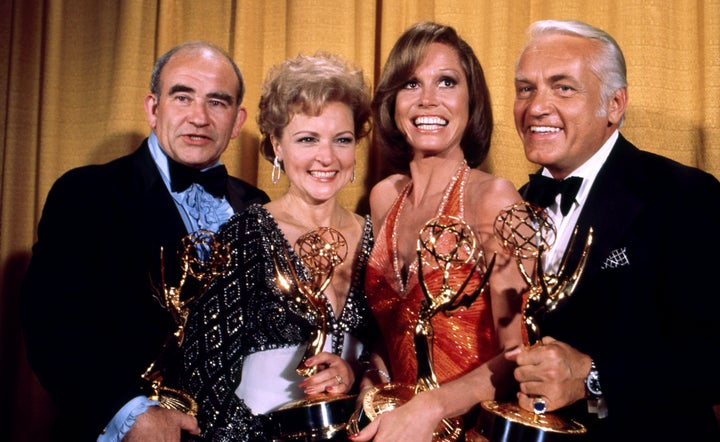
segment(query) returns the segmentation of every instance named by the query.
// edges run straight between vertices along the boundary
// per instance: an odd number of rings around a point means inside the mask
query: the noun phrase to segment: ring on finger
[[[339,375],[335,375],[335,378],[338,384],[339,385],[343,385],[343,380],[341,376]]]
[[[545,400],[541,397],[534,397],[532,401],[533,408],[533,412],[538,415],[542,415],[546,412],[547,408]]]

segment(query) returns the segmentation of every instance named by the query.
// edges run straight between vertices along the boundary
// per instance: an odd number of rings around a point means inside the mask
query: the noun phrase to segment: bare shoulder
[[[376,229],[380,227],[392,205],[400,193],[410,181],[410,177],[402,174],[394,174],[377,183],[371,190],[369,199],[370,205],[370,210],[373,224]]]
[[[500,177],[495,176],[486,172],[478,170],[472,170],[467,185],[468,187],[465,193],[467,207],[472,207],[475,214],[488,214],[494,218],[502,209],[518,202],[522,199],[515,186],[510,180]]]

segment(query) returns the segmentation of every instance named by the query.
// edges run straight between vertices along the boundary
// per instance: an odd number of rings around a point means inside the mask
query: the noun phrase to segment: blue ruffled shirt
[[[206,191],[198,184],[194,183],[187,189],[181,192],[173,192],[170,187],[170,177],[167,156],[160,146],[155,134],[151,133],[148,140],[151,154],[155,161],[164,182],[175,202],[189,233],[201,229],[215,231],[233,215],[233,209],[225,197],[215,197]],[[211,168],[220,165],[220,162],[210,167]]]

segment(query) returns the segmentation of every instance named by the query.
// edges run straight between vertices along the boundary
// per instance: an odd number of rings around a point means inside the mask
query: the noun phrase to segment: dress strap
[[[405,295],[407,288],[407,281],[403,278],[399,263],[398,238],[398,233],[397,218],[403,206],[407,196],[412,186],[412,181],[409,181],[403,190],[401,191],[388,214],[388,216],[385,224],[388,228],[387,235],[387,243],[391,253],[393,270],[395,275],[398,286],[398,290],[401,295]]]
[[[453,215],[464,219],[464,193],[465,185],[469,176],[470,168],[464,159],[459,165],[457,170],[444,192],[438,210],[437,215]]]

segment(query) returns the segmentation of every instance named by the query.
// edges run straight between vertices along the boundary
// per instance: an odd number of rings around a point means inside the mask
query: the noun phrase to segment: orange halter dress
[[[393,382],[415,385],[417,378],[417,365],[413,339],[420,303],[425,298],[417,274],[417,262],[409,268],[407,282],[403,282],[398,264],[397,235],[403,204],[412,186],[411,181],[398,196],[380,230],[368,262],[366,277],[366,296],[380,328],[388,351]],[[457,312],[450,317],[441,312],[433,316],[432,323],[434,331],[432,350],[433,368],[440,384],[457,378],[479,366],[499,353],[499,348],[491,310],[489,290],[485,290],[468,309]],[[444,192],[437,216],[450,215],[462,218],[464,214],[464,189],[471,169],[463,162]],[[423,280],[431,293],[436,293],[443,281],[442,270],[424,265],[423,270]],[[465,289],[464,293],[470,293],[481,283],[481,276],[476,272]],[[451,280],[466,279],[470,266],[465,266],[450,276]]]

